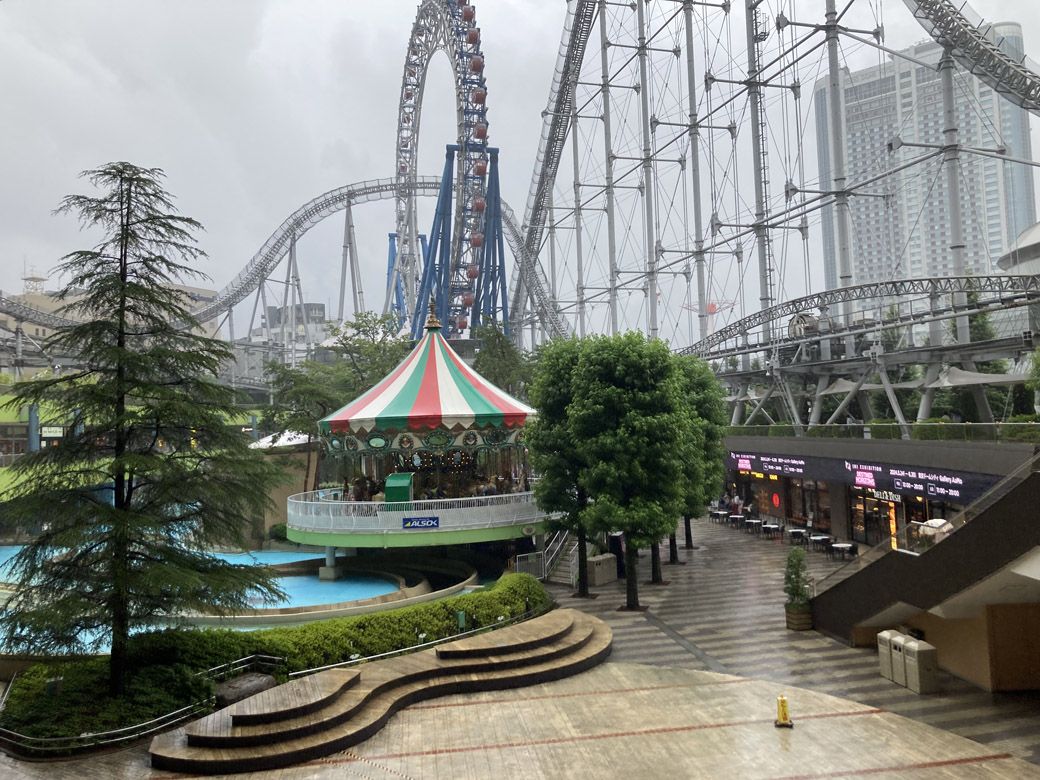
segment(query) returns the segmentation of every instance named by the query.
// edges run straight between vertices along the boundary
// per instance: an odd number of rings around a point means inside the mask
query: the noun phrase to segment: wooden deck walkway
[[[613,633],[603,620],[566,608],[514,626],[444,644],[439,647],[347,669],[328,670],[274,688],[153,739],[150,749],[152,767],[190,773],[211,774],[252,771],[283,767],[335,753],[362,742],[380,730],[393,713],[414,702],[448,694],[521,687],[563,678],[595,666],[610,654]]]

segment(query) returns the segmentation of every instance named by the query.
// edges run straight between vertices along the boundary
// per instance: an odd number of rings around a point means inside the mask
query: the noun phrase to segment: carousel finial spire
[[[441,324],[436,314],[436,300],[432,295],[431,298],[428,312],[428,316],[425,325],[425,330],[433,330],[441,328]]]

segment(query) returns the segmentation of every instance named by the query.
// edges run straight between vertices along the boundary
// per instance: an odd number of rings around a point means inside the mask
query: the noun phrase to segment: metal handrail
[[[1040,452],[1031,457],[999,481],[988,491],[947,522],[952,526],[952,530],[937,534],[925,546],[929,548],[941,543],[969,522],[989,509],[1040,467]],[[890,552],[918,555],[924,547],[910,539],[909,527],[905,527],[893,535],[888,535],[879,543],[828,574],[816,583],[815,595],[823,592],[844,579],[848,574],[848,567],[855,566],[859,571]]]
[[[570,535],[568,531],[564,530],[558,532],[546,547],[545,554],[545,572],[547,576],[550,573],[561,555],[568,540]]]
[[[26,756],[46,754],[59,754],[66,755],[95,748],[120,744],[146,736],[187,719],[198,713],[210,709],[216,697],[208,697],[144,722],[106,731],[59,737],[36,737],[0,728],[0,744],[18,754]],[[258,666],[270,668],[285,664],[285,658],[258,654],[254,654],[199,672],[194,676],[217,679],[228,673]],[[0,710],[5,703],[16,678],[12,678],[0,703]]]
[[[908,423],[912,441],[975,441],[1003,443],[1040,443],[1040,422],[997,422],[991,423],[959,422],[915,421]],[[857,423],[817,424],[801,431],[788,424],[758,424],[729,426],[726,431],[727,436],[756,436],[852,439],[871,438],[881,440],[895,440],[901,438],[901,425],[897,422],[888,420]],[[914,432],[930,434],[915,437]]]

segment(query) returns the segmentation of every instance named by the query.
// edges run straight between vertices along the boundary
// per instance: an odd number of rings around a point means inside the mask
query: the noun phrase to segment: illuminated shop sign
[[[727,458],[727,468],[754,474],[776,475],[844,483],[873,491],[878,494],[891,493],[898,501],[902,495],[912,495],[966,504],[978,498],[997,482],[998,476],[933,468],[810,456],[796,457],[792,456],[730,451]]]

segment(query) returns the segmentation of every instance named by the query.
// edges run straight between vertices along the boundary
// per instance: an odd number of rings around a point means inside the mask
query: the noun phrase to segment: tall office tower
[[[945,175],[939,156],[881,180],[850,199],[853,284],[894,279],[953,275]],[[905,146],[889,152],[888,143],[897,137],[905,143],[943,144],[944,120],[940,74],[936,70],[893,55],[876,66],[844,74],[845,126],[848,186],[852,186],[904,164],[930,150]],[[998,271],[995,263],[1021,232],[1036,221],[1032,170],[1027,166],[961,152],[961,203],[967,273],[980,275]],[[1003,147],[1009,156],[1031,159],[1028,112],[1004,99],[973,76],[957,68],[954,79],[955,106],[961,145],[989,149]],[[821,79],[814,85],[820,189],[833,189],[827,79]],[[823,208],[823,234],[826,288],[840,287],[833,207]],[[1022,28],[1016,23],[998,23],[989,28],[993,39],[1012,56],[1023,57]],[[943,50],[930,41],[904,50],[912,59],[937,64]]]

